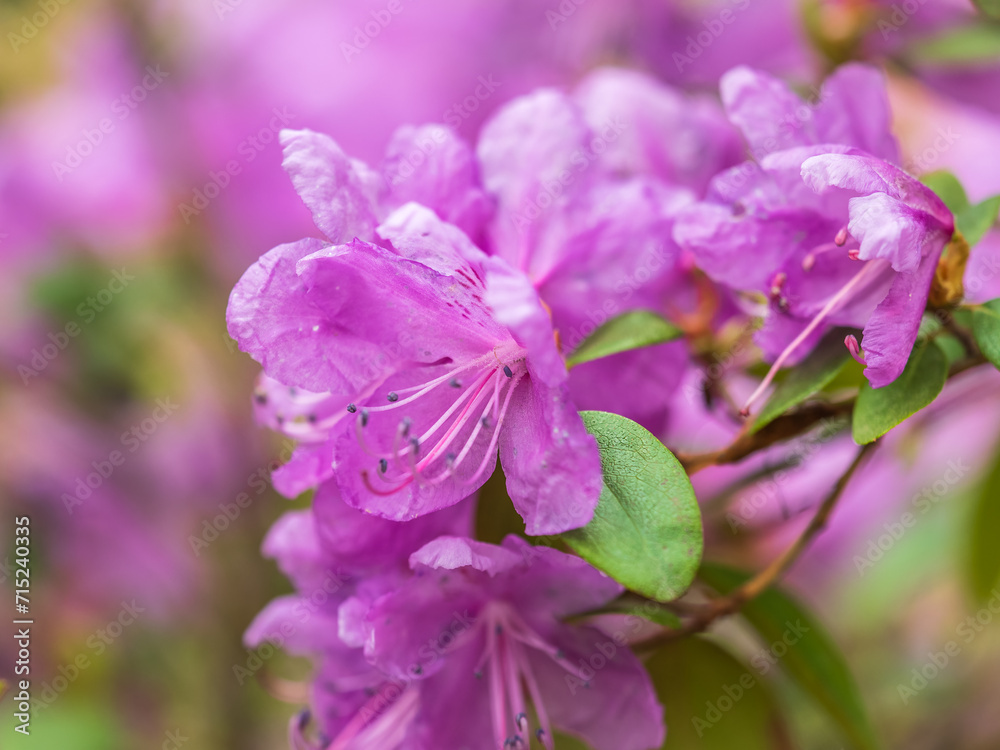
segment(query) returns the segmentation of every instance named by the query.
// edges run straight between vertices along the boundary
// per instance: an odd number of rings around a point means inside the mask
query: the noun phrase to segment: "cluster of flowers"
[[[571,94],[545,89],[507,104],[483,127],[475,150],[442,125],[397,130],[377,170],[349,157],[330,138],[307,130],[283,132],[284,165],[323,236],[278,246],[262,257],[235,286],[228,310],[229,332],[264,368],[255,397],[259,421],[300,441],[293,458],[275,475],[275,486],[290,498],[316,487],[312,508],[283,516],[264,543],[298,591],[269,605],[246,633],[250,646],[272,640],[318,660],[313,701],[322,749],[527,748],[534,739],[552,749],[556,730],[582,738],[596,750],[644,750],[664,741],[662,710],[640,661],[592,620],[570,626],[564,618],[594,611],[621,594],[622,586],[575,556],[509,536],[499,547],[472,539],[475,493],[494,472],[498,453],[509,495],[529,535],[554,535],[589,523],[602,489],[600,455],[577,410],[596,409],[623,414],[661,435],[691,358],[684,342],[660,344],[567,368],[567,357],[583,336],[611,315],[643,308],[663,315],[691,334],[736,317],[763,316],[756,342],[774,366],[743,409],[763,394],[777,369],[801,358],[834,325],[864,330],[862,341],[846,340],[875,388],[893,382],[907,362],[942,252],[954,233],[953,216],[934,193],[901,169],[881,73],[849,64],[829,77],[815,101],[805,101],[768,74],[737,67],[721,80],[721,100],[685,96],[640,73],[608,68],[588,75]],[[309,748],[304,717],[292,723],[293,746]]]

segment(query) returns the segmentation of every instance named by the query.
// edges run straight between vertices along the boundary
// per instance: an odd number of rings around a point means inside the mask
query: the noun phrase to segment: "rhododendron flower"
[[[722,81],[722,94],[731,120],[739,126],[758,160],[724,172],[715,179],[706,201],[685,212],[674,227],[677,240],[696,254],[699,265],[715,279],[736,289],[761,291],[770,298],[768,314],[756,340],[775,364],[746,406],[764,391],[777,369],[804,356],[832,325],[863,327],[866,376],[875,388],[891,383],[904,368],[916,336],[938,259],[954,230],[953,216],[932,191],[891,163],[898,160],[898,148],[888,129],[890,117],[881,74],[859,65],[842,67],[825,83],[818,104],[806,105],[781,82],[742,67],[730,72]],[[848,346],[857,354],[857,343],[851,339]]]
[[[284,132],[285,166],[328,241],[310,239],[274,248],[245,274],[232,293],[228,315],[230,333],[262,364],[267,374],[285,385],[341,400],[344,408],[321,421],[319,411],[303,415],[312,430],[329,430],[337,482],[348,504],[394,520],[413,518],[458,502],[491,476],[498,449],[512,498],[532,534],[554,533],[588,523],[602,486],[597,448],[568,396],[566,371],[549,315],[529,281],[499,258],[485,256],[460,229],[439,217],[466,216],[478,193],[465,163],[448,148],[431,149],[420,171],[393,184],[345,157],[330,139],[308,132]],[[437,213],[412,202],[392,210],[403,187],[429,197]]]
[[[415,577],[395,591],[376,600],[355,626],[365,631],[365,653],[374,665],[400,683],[418,685],[422,696],[413,729],[416,748],[527,748],[532,737],[551,750],[554,728],[583,739],[596,750],[644,750],[661,745],[664,735],[662,712],[645,669],[628,649],[622,633],[611,636],[592,627],[565,625],[561,619],[601,606],[621,593],[622,586],[577,557],[508,536],[500,547],[459,537],[442,537],[427,544],[410,557]],[[538,720],[529,719],[529,704]]]
[[[312,509],[287,513],[276,522],[262,544],[264,554],[275,559],[284,573],[295,583],[296,593],[273,600],[256,617],[243,638],[249,647],[281,647],[293,654],[318,657],[318,674],[313,684],[312,703],[322,732],[333,739],[327,747],[378,750],[395,747],[391,738],[402,733],[417,705],[417,690],[396,689],[388,677],[371,666],[365,658],[360,641],[342,638],[341,618],[357,611],[366,611],[371,601],[405,583],[411,576],[408,565],[410,554],[441,534],[465,534],[471,532],[472,501],[405,523],[393,522],[354,510],[343,503],[334,483],[327,483],[318,491]],[[305,747],[300,722],[293,722],[293,747]],[[391,688],[390,701],[385,693]]]

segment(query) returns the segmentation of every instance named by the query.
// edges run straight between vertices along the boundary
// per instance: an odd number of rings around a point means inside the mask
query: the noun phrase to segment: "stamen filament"
[[[773,380],[777,373],[792,354],[841,303],[858,287],[865,278],[873,273],[873,268],[881,268],[880,264],[872,262],[867,264],[831,298],[821,310],[782,352],[775,361],[766,375],[757,388],[747,400],[741,410],[741,414],[745,417],[749,414],[749,408],[763,393]]]

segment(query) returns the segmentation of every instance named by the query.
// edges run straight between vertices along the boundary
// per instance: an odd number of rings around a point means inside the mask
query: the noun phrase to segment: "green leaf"
[[[579,555],[633,591],[660,602],[676,598],[687,589],[696,574],[703,547],[701,515],[692,486],[681,464],[659,440],[641,426],[621,416],[602,412],[581,412],[584,422],[589,432],[595,436],[600,450],[604,485],[593,520],[583,528],[567,532],[561,537]]]
[[[968,209],[970,205],[964,188],[954,174],[945,170],[938,170],[923,175],[919,179],[937,194],[953,214],[958,214]]]
[[[772,588],[746,604],[741,613],[770,647],[769,656],[761,656],[761,669],[770,669],[773,657],[788,676],[823,707],[857,748],[872,750],[879,745],[854,680],[838,647],[816,619],[794,600],[780,590]],[[721,594],[729,593],[750,578],[744,573],[718,564],[704,564],[698,576]]]
[[[873,442],[916,412],[933,402],[944,386],[948,372],[947,356],[934,341],[925,341],[915,344],[905,369],[895,381],[881,388],[874,389],[866,382],[860,389],[853,413],[852,430],[854,441],[860,445]]]
[[[996,222],[1000,208],[1000,194],[987,199],[978,204],[969,206],[956,215],[956,227],[963,235],[970,248],[975,246]]]
[[[920,40],[908,46],[905,56],[916,63],[932,63],[942,65],[955,65],[991,61],[1000,57],[1000,27],[980,22],[973,25],[951,30],[937,36]]]
[[[780,382],[754,422],[750,432],[756,432],[793,407],[805,401],[808,397],[821,390],[834,380],[850,359],[843,342],[843,331],[837,330],[826,336],[824,340],[802,364],[792,370],[787,378]]]
[[[569,367],[629,350],[646,347],[674,340],[684,335],[681,330],[657,314],[646,310],[635,310],[615,317],[607,321],[586,338],[568,358],[567,363]]]
[[[973,0],[973,2],[977,8],[981,13],[989,18],[996,20],[1000,20],[1000,0]]]
[[[662,750],[772,750],[777,747],[790,747],[771,689],[754,671],[748,669],[727,651],[710,640],[698,637],[665,644],[645,663],[664,709],[668,733]]]
[[[1000,299],[995,299],[975,309],[973,313],[973,332],[978,345],[986,358],[1000,370]]]
[[[1000,582],[1000,544],[996,543],[1000,535],[1000,453],[994,456],[992,468],[977,488],[971,518],[970,540],[968,552],[968,571],[970,587],[978,601],[985,602],[993,595],[993,591]]]

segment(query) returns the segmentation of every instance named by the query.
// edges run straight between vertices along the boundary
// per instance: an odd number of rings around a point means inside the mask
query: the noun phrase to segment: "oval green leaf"
[[[633,349],[641,348],[671,341],[683,336],[683,332],[667,320],[648,310],[635,310],[612,318],[599,327],[579,345],[577,349],[568,357],[567,362],[569,367]]]
[[[646,429],[622,416],[601,412],[581,412],[586,428],[597,440],[601,455],[604,485],[593,520],[585,527],[564,533],[561,537],[576,553],[633,591],[659,601],[671,601],[687,590],[697,571],[703,547],[701,515],[692,486],[682,466],[666,447]]]
[[[856,684],[838,647],[818,622],[798,603],[780,590],[772,588],[746,604],[741,613],[768,644],[780,643],[788,647],[777,663],[787,675],[820,705],[839,726],[855,747],[865,750],[875,750],[879,744],[860,697]],[[729,593],[750,578],[744,573],[716,564],[704,564],[698,576],[721,594]]]
[[[893,382],[879,389],[873,389],[866,381],[861,387],[853,412],[852,431],[855,442],[860,445],[873,442],[916,412],[930,404],[941,391],[947,378],[948,370],[947,356],[934,341],[923,341],[915,345],[903,373]]]
[[[973,331],[977,343],[986,358],[1000,370],[1000,299],[995,299],[974,310],[973,317]]]

